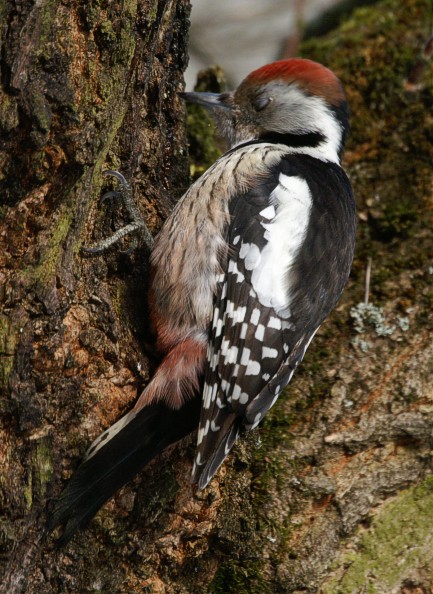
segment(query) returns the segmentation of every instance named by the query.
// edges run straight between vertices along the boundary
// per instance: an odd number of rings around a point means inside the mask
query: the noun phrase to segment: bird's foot
[[[123,175],[117,171],[109,170],[103,172],[103,176],[112,176],[118,179],[119,183],[119,190],[115,191],[110,191],[104,194],[101,199],[101,204],[110,199],[121,199],[130,220],[128,224],[120,228],[107,238],[94,247],[82,247],[81,251],[89,255],[96,256],[105,252],[128,235],[132,236],[131,246],[126,250],[121,253],[130,253],[141,243],[145,243],[149,251],[153,246],[153,238],[146,225],[132,196],[132,191],[130,186]]]

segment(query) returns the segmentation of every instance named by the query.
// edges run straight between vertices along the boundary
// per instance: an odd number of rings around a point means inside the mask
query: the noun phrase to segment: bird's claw
[[[130,186],[127,181],[125,177],[119,172],[115,170],[107,170],[102,172],[103,177],[111,176],[116,177],[120,183],[123,190],[124,189],[130,190]]]
[[[103,205],[107,200],[112,199],[117,199],[122,198],[122,193],[117,191],[109,191],[102,195],[101,199],[100,200],[100,205]]]
[[[113,190],[106,193],[101,197],[100,203],[103,204],[109,199],[122,199],[126,211],[131,222],[120,228],[112,235],[93,247],[82,247],[80,251],[93,256],[102,254],[128,235],[133,235],[131,246],[126,250],[120,252],[124,254],[129,254],[143,241],[150,250],[153,245],[153,238],[147,228],[138,208],[133,199],[131,187],[125,178],[120,172],[112,170],[103,171],[103,176],[114,176],[119,182],[119,190],[115,191]]]

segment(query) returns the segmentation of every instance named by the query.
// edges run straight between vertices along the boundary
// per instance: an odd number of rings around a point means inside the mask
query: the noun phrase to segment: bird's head
[[[348,126],[348,112],[346,99],[341,83],[331,70],[308,59],[293,58],[275,62],[253,71],[246,77],[235,91],[218,94],[210,93],[183,93],[185,99],[209,108],[216,121],[219,131],[232,147],[252,140],[267,141],[286,144],[295,152],[316,153],[325,159],[338,162],[342,153]]]

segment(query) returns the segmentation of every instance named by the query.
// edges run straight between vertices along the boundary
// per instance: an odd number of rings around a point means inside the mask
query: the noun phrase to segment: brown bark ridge
[[[93,2],[25,1],[17,3],[0,2],[1,51],[0,126],[1,199],[0,222],[0,441],[0,592],[13,593],[226,593],[427,594],[432,586],[433,515],[431,458],[432,438],[432,284],[431,65],[426,48],[429,0],[386,0],[357,12],[328,37],[303,44],[302,55],[330,65],[344,81],[352,110],[352,135],[346,158],[359,206],[358,248],[351,281],[338,308],[313,342],[300,372],[259,429],[242,442],[206,490],[197,493],[189,481],[193,448],[186,443],[162,456],[106,504],[87,528],[63,549],[38,541],[48,502],[58,494],[94,437],[128,410],[155,367],[146,312],[147,253],[144,247],[126,255],[115,250],[99,259],[82,258],[78,249],[112,232],[111,209],[98,209],[98,199],[107,184],[100,175],[104,168],[118,168],[133,181],[141,212],[154,233],[188,183],[183,107],[178,98],[185,62],[189,7],[186,1]],[[366,265],[372,260],[369,305],[363,306]]]

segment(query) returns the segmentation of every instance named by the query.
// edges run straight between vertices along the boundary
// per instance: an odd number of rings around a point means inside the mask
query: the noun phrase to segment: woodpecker
[[[318,328],[336,305],[348,278],[353,256],[356,221],[355,205],[351,185],[340,163],[348,128],[348,108],[342,85],[333,72],[318,63],[298,58],[274,62],[250,73],[235,91],[220,93],[183,93],[185,99],[209,109],[230,148],[186,192],[160,230],[151,255],[152,283],[149,296],[152,321],[162,362],[132,410],[95,440],[55,506],[47,525],[50,531],[60,524],[65,525],[61,542],[66,543],[77,529],[83,527],[111,495],[168,445],[197,430],[197,444],[192,478],[201,490],[207,486],[240,435],[256,427],[290,381]],[[118,172],[122,193],[129,196],[129,186]]]

